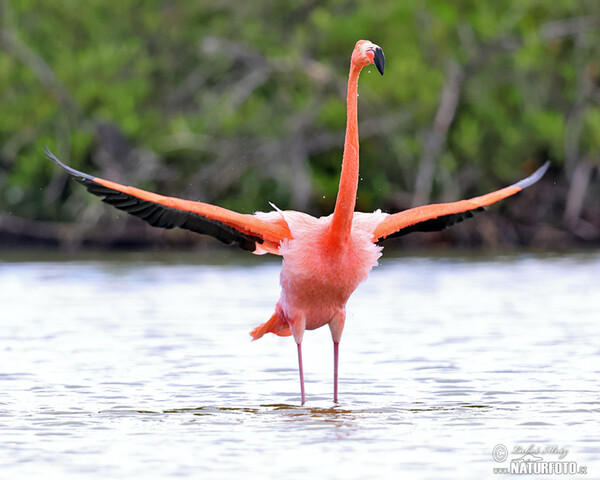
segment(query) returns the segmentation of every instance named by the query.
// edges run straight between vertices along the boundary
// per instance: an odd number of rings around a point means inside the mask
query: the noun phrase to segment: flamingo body
[[[252,332],[254,341],[268,332],[281,334],[287,326],[294,337],[296,343],[301,343],[304,330],[314,330],[329,323],[334,341],[339,342],[345,316],[345,306],[349,298],[359,284],[365,280],[381,255],[382,247],[372,241],[375,228],[388,215],[379,211],[372,213],[354,212],[351,234],[341,249],[331,242],[329,235],[333,215],[317,218],[303,213],[290,211],[281,212],[291,233],[291,238],[284,240],[278,251],[283,257],[280,279],[282,290],[275,314],[279,320],[263,328],[264,323]]]
[[[510,186],[475,198],[448,203],[427,205],[389,214],[378,211],[371,213],[354,212],[358,185],[359,153],[357,109],[357,85],[361,68],[373,63],[383,76],[385,61],[381,48],[367,40],[359,40],[353,50],[348,81],[346,134],[339,188],[334,211],[331,215],[319,218],[293,211],[258,212],[252,215],[238,213],[213,205],[160,195],[92,176],[65,165],[46,148],[46,156],[69,173],[91,193],[100,196],[104,202],[138,217],[154,226],[168,229],[177,227],[212,236],[223,242],[260,255],[268,253],[282,256],[281,295],[271,318],[251,331],[253,341],[268,333],[283,336],[293,336],[297,346],[302,404],[305,399],[301,344],[305,330],[313,330],[328,324],[331,331],[334,349],[334,401],[337,402],[339,345],[345,322],[347,301],[359,284],[364,281],[381,256],[382,248],[379,243],[386,239],[418,231],[426,232],[440,230],[471,217],[497,201],[515,194],[537,182],[548,169],[548,162],[528,177]]]

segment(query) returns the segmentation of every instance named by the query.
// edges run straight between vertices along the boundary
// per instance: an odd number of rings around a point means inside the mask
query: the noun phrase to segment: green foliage
[[[526,161],[563,163],[566,138],[577,132],[582,157],[600,151],[600,118],[597,107],[600,79],[599,2],[591,1],[498,0],[493,2],[429,0],[255,2],[198,0],[185,2],[89,0],[83,9],[80,0],[0,1],[0,106],[0,210],[40,219],[58,219],[52,198],[73,193],[83,205],[93,204],[80,192],[55,179],[57,174],[41,153],[46,143],[73,166],[93,173],[118,172],[121,180],[246,211],[269,208],[269,200],[284,208],[307,208],[317,214],[327,214],[335,201],[345,122],[344,96],[349,57],[356,39],[367,38],[381,45],[388,56],[385,77],[364,71],[360,84],[359,123],[370,126],[363,138],[359,205],[365,209],[376,209],[382,201],[401,192],[413,193],[414,182],[452,64],[463,73],[457,106],[435,165],[451,178],[470,168],[487,178],[482,188],[515,179]],[[110,150],[113,140],[100,136],[98,126],[111,124],[129,147],[127,158],[107,159],[98,152]],[[445,194],[437,172],[431,180],[433,200]],[[312,192],[304,199],[297,175],[307,175]],[[580,111],[579,130],[566,124]],[[457,186],[460,192],[472,191],[471,183]],[[51,182],[55,191],[50,196],[45,189]]]

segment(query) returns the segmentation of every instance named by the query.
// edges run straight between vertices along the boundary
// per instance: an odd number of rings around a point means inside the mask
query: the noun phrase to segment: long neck
[[[357,113],[357,85],[361,67],[351,64],[348,84],[347,101],[347,121],[342,166],[339,189],[330,229],[331,239],[341,243],[350,236],[355,206],[359,175],[359,147]]]

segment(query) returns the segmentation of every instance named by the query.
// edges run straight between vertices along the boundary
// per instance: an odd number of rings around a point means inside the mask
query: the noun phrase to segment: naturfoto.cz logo
[[[546,446],[531,445],[525,448],[518,445],[514,446],[511,452],[504,444],[497,444],[492,450],[492,456],[495,461],[499,463],[503,463],[507,461],[510,455],[514,456],[506,466],[493,468],[493,474],[554,475],[587,475],[587,467],[578,465],[576,461],[564,461],[569,451],[565,448],[554,445]]]

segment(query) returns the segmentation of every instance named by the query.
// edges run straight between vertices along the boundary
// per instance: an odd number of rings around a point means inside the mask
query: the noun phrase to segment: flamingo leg
[[[334,397],[333,399],[334,403],[338,403],[338,371],[339,349],[339,342],[333,342],[334,350]]]
[[[299,368],[300,383],[301,391],[301,404],[304,405],[305,401],[305,391],[304,382],[303,367],[302,358],[301,343],[297,343],[298,358]]]

